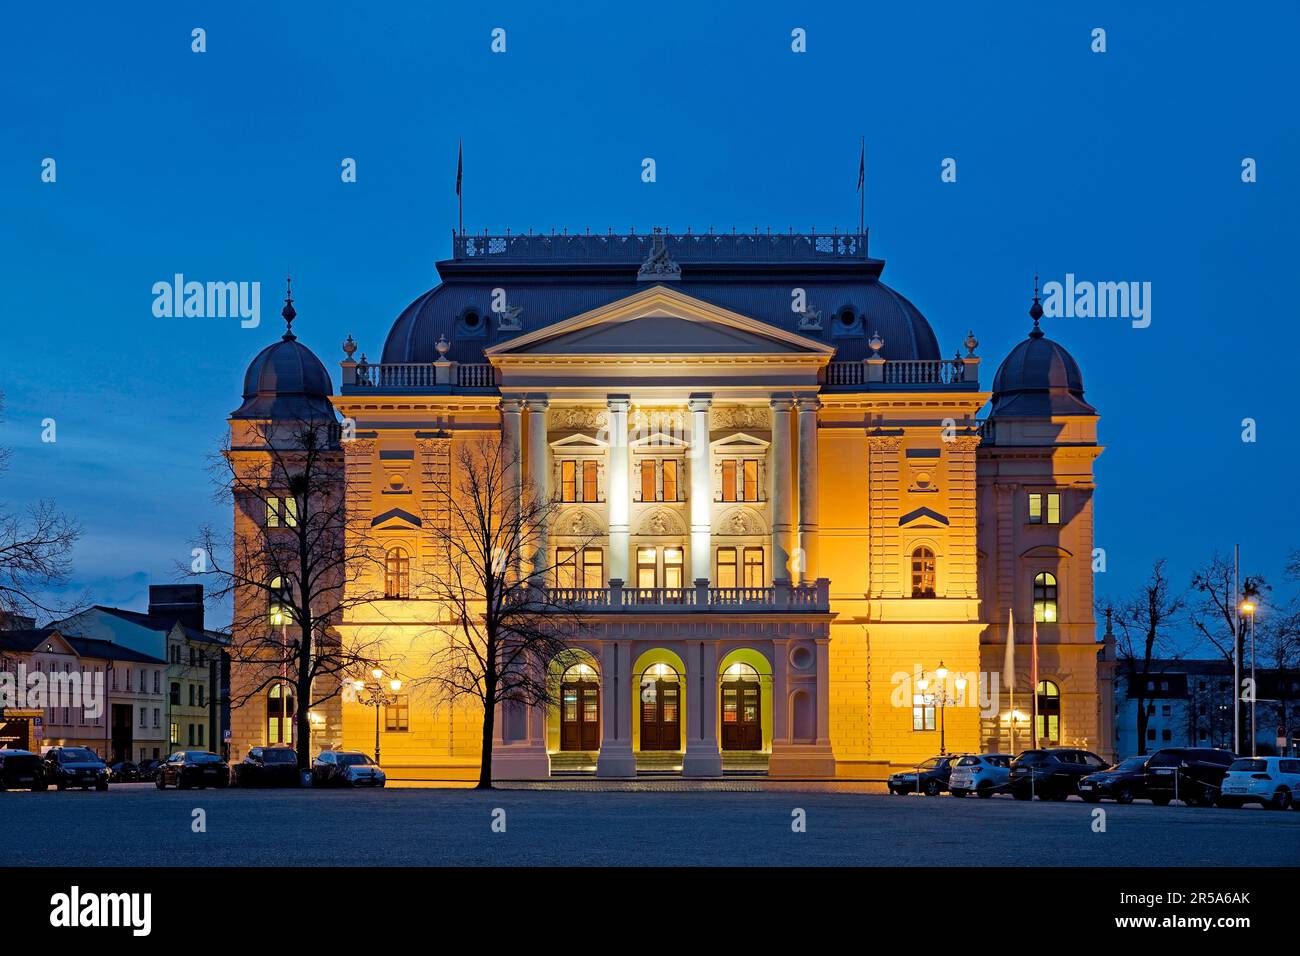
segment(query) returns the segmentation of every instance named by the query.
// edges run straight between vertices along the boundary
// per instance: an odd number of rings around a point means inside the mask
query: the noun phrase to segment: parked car
[[[1165,805],[1176,797],[1188,805],[1212,807],[1218,797],[1222,781],[1236,757],[1232,752],[1207,748],[1166,748],[1157,751],[1148,758],[1146,784],[1147,794],[1154,803]]]
[[[299,786],[296,750],[282,746],[252,747],[245,759],[232,767],[231,785],[243,787],[270,786]]]
[[[953,765],[948,783],[950,794],[954,797],[964,797],[973,792],[983,799],[1008,790],[1009,770],[1013,755],[996,753],[992,754],[973,754],[960,757]]]
[[[44,771],[47,784],[52,783],[59,790],[76,787],[84,789],[93,788],[98,791],[108,791],[109,769],[93,751],[83,747],[54,747],[46,752],[44,759]]]
[[[1030,750],[1021,753],[1011,764],[1008,783],[1012,795],[1018,800],[1028,800],[1035,796],[1044,800],[1064,801],[1077,792],[1077,784],[1082,777],[1106,769],[1108,765],[1101,757],[1089,751],[1062,747]]]
[[[1221,791],[1217,799],[1218,806],[1239,808],[1248,802],[1257,802],[1267,809],[1281,810],[1298,807],[1294,796],[1300,788],[1300,758],[1266,757],[1242,758],[1233,761],[1221,783]]]
[[[1147,796],[1146,784],[1149,755],[1129,757],[1107,770],[1085,776],[1078,781],[1077,790],[1084,801],[1095,803],[1105,798],[1114,799],[1117,803],[1126,804],[1132,803],[1134,799]]]
[[[155,774],[155,786],[161,790],[172,784],[179,789],[214,787],[221,788],[228,786],[230,779],[230,769],[226,762],[217,754],[205,751],[180,751],[172,754],[161,766]]]
[[[312,766],[312,776],[313,786],[367,786],[384,787],[387,780],[383,771],[366,753],[346,751],[324,751],[316,758]]]
[[[156,759],[149,759],[142,762],[138,768],[138,779],[142,782],[150,782],[154,780],[157,771],[164,761]]]
[[[39,791],[47,789],[44,767],[40,756],[29,751],[0,749],[0,791],[8,789],[28,789]]]
[[[122,761],[110,765],[110,782],[114,783],[131,782],[138,782],[140,778],[138,765],[130,761]]]
[[[952,763],[962,755],[941,755],[924,760],[914,771],[891,774],[887,781],[888,790],[891,795],[902,795],[910,793],[921,792],[928,796],[936,796],[947,790]]]

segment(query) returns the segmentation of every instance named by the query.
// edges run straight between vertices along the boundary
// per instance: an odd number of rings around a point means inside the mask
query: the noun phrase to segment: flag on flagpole
[[[459,198],[462,194],[463,162],[463,143],[458,140],[458,159],[455,188],[456,194]]]
[[[857,191],[862,191],[865,180],[865,138],[863,137],[861,146],[859,172],[857,183]]]

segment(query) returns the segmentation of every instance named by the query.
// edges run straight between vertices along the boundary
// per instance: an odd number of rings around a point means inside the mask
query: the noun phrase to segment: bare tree
[[[346,609],[380,598],[369,582],[380,579],[378,553],[363,523],[350,520],[345,507],[346,479],[336,423],[328,420],[305,420],[289,423],[253,425],[238,447],[228,443],[214,459],[211,470],[217,499],[233,507],[235,526],[230,537],[204,527],[198,542],[207,556],[207,571],[219,584],[209,592],[214,600],[233,597],[231,661],[241,672],[241,690],[232,699],[232,706],[242,706],[277,682],[294,688],[294,736],[300,770],[310,766],[310,710],[341,693],[345,679],[379,662],[378,642],[342,641],[336,629]]]
[[[1128,600],[1104,602],[1099,610],[1110,615],[1120,630],[1116,644],[1117,661],[1125,676],[1128,698],[1137,703],[1137,731],[1139,754],[1145,754],[1148,722],[1148,679],[1159,672],[1159,661],[1181,656],[1167,631],[1186,607],[1183,594],[1171,594],[1165,571],[1165,558],[1154,563],[1150,576]]]
[[[419,592],[443,605],[443,619],[430,633],[428,682],[442,698],[451,701],[470,699],[482,707],[480,788],[492,787],[492,755],[497,705],[526,709],[554,704],[556,691],[547,675],[553,661],[563,666],[577,659],[569,642],[586,628],[579,603],[563,599],[541,583],[556,571],[540,548],[557,505],[520,482],[517,460],[497,438],[456,443],[443,468],[431,468],[424,478],[437,503],[429,521],[436,548]]]
[[[82,533],[78,523],[57,509],[53,501],[41,500],[19,511],[12,511],[0,502],[0,620],[9,616],[61,616],[73,609],[65,606],[53,606],[46,594],[66,584],[71,568],[71,551]],[[6,469],[11,449],[0,447],[0,473]],[[3,412],[4,396],[0,391],[0,416]]]

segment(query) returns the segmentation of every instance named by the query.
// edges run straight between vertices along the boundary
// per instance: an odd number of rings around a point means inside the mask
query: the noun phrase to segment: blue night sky
[[[780,230],[855,226],[859,135],[867,136],[867,211],[872,253],[887,260],[884,279],[925,312],[949,355],[971,327],[981,342],[986,389],[999,360],[1027,331],[1032,276],[1152,283],[1152,325],[1136,330],[1124,319],[1056,318],[1045,327],[1079,359],[1107,450],[1098,462],[1097,541],[1109,554],[1097,591],[1117,595],[1134,587],[1162,555],[1180,586],[1211,552],[1241,542],[1246,569],[1280,580],[1286,551],[1300,545],[1292,488],[1299,453],[1280,399],[1295,375],[1293,274],[1297,204],[1296,6],[1198,3],[1030,4],[578,4],[304,4],[161,2],[130,5],[8,5],[0,35],[5,98],[0,135],[0,297],[7,351],[2,442],[15,450],[0,496],[11,506],[50,496],[84,524],[75,577],[100,602],[143,608],[147,584],[171,581],[200,524],[230,520],[213,502],[204,460],[220,443],[249,358],[280,334],[281,277],[292,268],[300,337],[335,371],[349,331],[374,359],[397,312],[435,282],[434,261],[450,254],[457,137],[465,138],[465,225],[473,230],[773,227]],[[154,318],[151,286],[180,272],[193,279],[262,282],[262,327],[243,330],[236,319]],[[507,30],[507,54],[489,52],[492,28]],[[807,29],[808,53],[790,52],[792,28]],[[358,183],[340,182],[342,158],[357,159]],[[206,28],[208,52],[191,53],[190,30]],[[1258,183],[1241,182],[1242,158],[1258,160]],[[1107,53],[1090,52],[1092,28],[1107,29]],[[57,420],[57,443],[40,442],[41,419]],[[944,157],[957,159],[957,183],[939,181]],[[641,182],[642,158],[657,160],[658,182]],[[57,183],[41,183],[43,158],[57,160]],[[1245,417],[1258,420],[1258,442],[1240,440]]]

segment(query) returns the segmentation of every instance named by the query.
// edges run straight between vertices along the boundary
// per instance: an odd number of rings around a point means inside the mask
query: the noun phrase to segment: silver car
[[[975,754],[963,756],[954,764],[949,781],[949,790],[953,797],[964,797],[972,791],[982,798],[989,798],[999,792],[1006,792],[1008,788],[1010,765],[1013,758],[1010,754],[995,753],[991,754]]]

